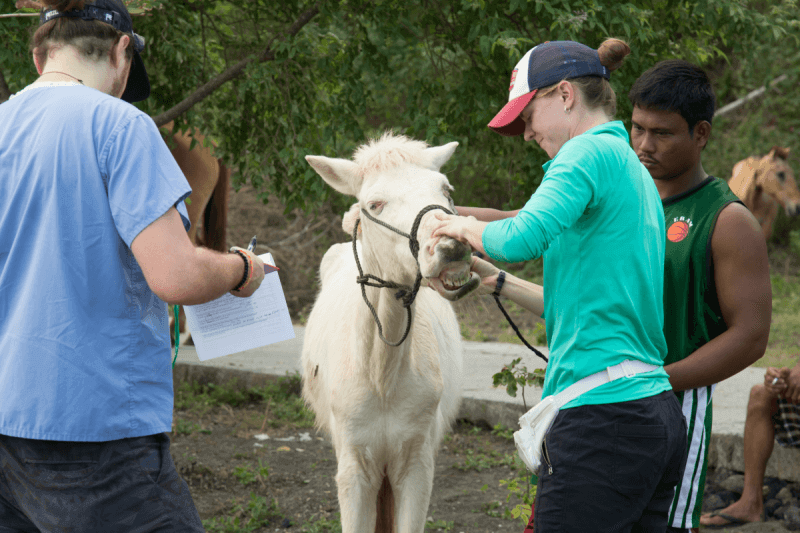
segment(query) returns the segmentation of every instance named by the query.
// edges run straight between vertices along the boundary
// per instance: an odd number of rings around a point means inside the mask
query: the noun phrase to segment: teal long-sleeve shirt
[[[544,256],[544,304],[550,357],[542,397],[558,393],[582,378],[628,359],[636,359],[663,367],[653,371],[608,383],[586,393],[564,407],[622,402],[648,397],[671,389],[663,364],[665,356],[663,293],[665,230],[662,204],[653,180],[630,147],[628,134],[621,122],[613,121],[593,128],[565,143],[555,157],[544,165],[545,173],[542,183],[516,217],[488,224],[482,235],[482,243],[489,256],[500,261],[516,262]]]

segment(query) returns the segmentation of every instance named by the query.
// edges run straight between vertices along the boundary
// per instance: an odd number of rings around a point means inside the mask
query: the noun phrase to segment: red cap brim
[[[492,129],[498,133],[505,136],[517,136],[523,134],[525,129],[525,124],[519,116],[535,95],[535,90],[514,99],[507,103],[488,125]]]

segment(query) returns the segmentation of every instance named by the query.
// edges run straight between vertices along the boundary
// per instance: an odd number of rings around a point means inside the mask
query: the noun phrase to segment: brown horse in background
[[[204,146],[205,137],[196,130],[185,133],[175,133],[167,143],[174,157],[192,189],[186,205],[191,225],[188,235],[194,246],[203,246],[222,252],[227,251],[226,238],[228,193],[230,181],[230,171],[220,160],[213,156],[211,148]],[[179,315],[179,326],[181,334],[186,331],[186,319],[182,306]],[[163,127],[172,133],[174,123],[170,122]],[[174,319],[169,322],[171,335],[173,330]],[[192,137],[198,141],[191,150]],[[191,345],[191,336],[185,342]]]
[[[788,216],[792,217],[800,214],[800,193],[791,168],[787,163],[790,149],[776,146],[767,155],[760,158],[750,157],[737,163],[734,167],[728,185],[750,210],[761,226],[766,240],[770,239],[773,229],[773,224],[780,205]]]

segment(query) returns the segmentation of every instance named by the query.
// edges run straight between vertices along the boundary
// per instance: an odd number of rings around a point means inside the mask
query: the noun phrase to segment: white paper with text
[[[240,298],[227,293],[218,299],[200,305],[184,306],[188,326],[192,336],[198,356],[201,361],[224,356],[294,338],[295,334],[280,281],[278,271],[266,274],[262,283],[255,293],[248,298]],[[266,264],[275,265],[272,255],[268,253],[259,256]]]

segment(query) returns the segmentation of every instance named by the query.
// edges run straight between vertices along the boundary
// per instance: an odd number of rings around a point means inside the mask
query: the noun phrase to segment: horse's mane
[[[392,132],[386,132],[378,139],[373,139],[358,148],[353,155],[353,160],[358,166],[358,171],[362,179],[372,174],[382,172],[398,166],[404,163],[421,164],[426,164],[425,150],[429,147],[426,142],[410,139],[403,135],[396,135]]]

